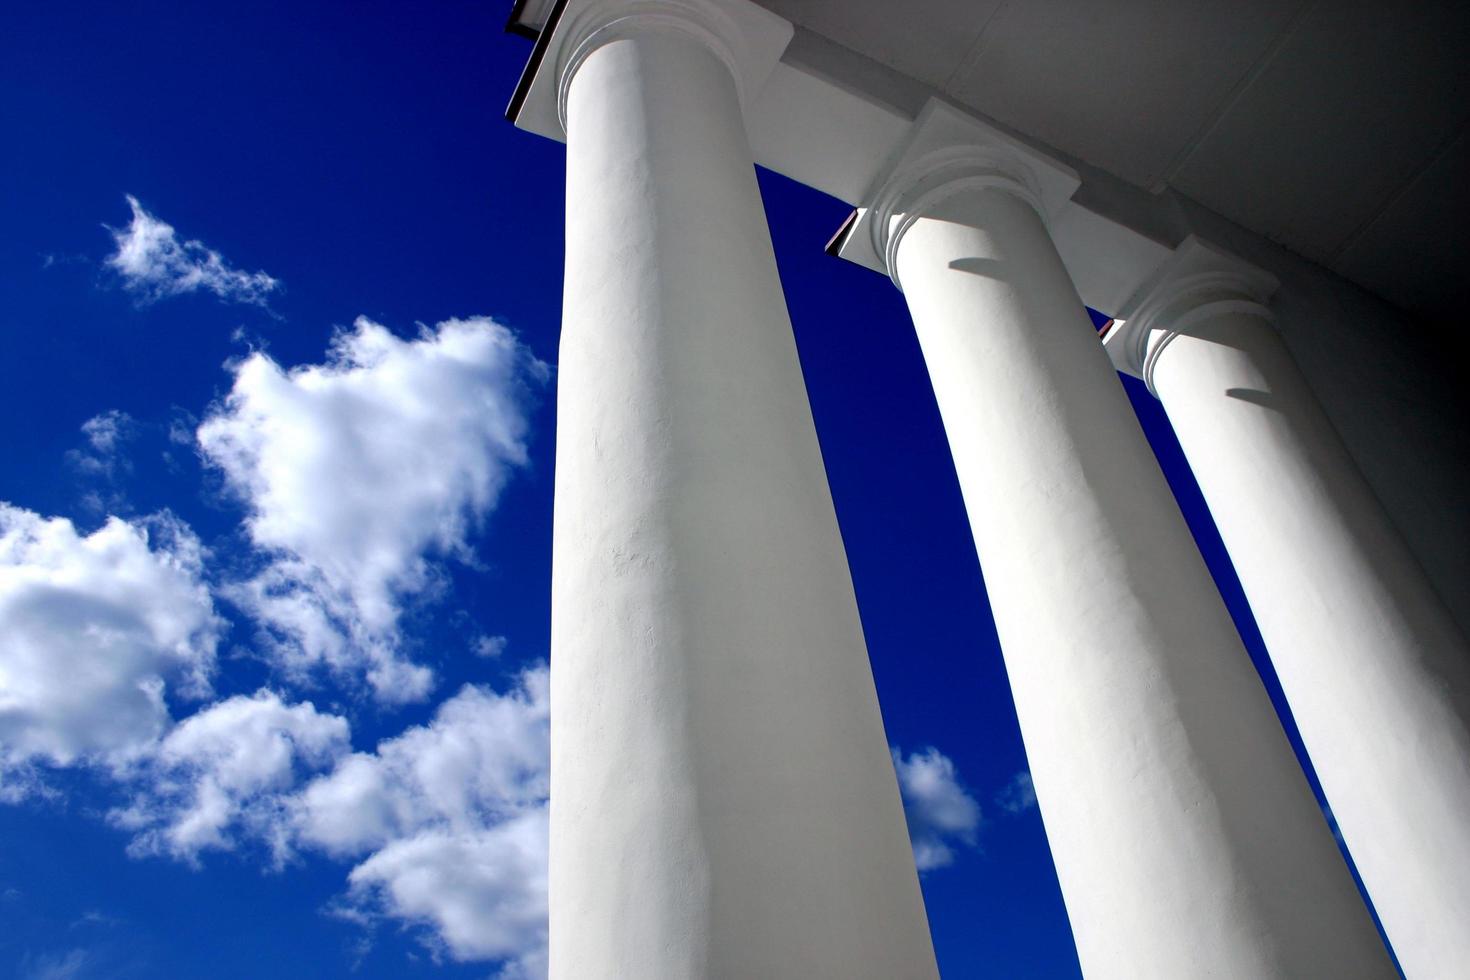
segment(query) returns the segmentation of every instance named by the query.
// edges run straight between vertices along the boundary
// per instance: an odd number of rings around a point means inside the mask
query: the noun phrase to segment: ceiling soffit
[[[844,47],[923,83],[947,97],[1038,142],[1153,192],[1171,186],[1211,209],[1420,313],[1445,318],[1470,301],[1470,280],[1452,267],[1470,248],[1464,217],[1465,128],[1470,114],[1470,4],[1450,0],[1364,3],[1341,0],[911,0],[759,0],[764,6]]]

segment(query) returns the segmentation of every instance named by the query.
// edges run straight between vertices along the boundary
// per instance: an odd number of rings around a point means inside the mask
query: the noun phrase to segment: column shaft
[[[668,25],[608,41],[581,61],[568,92],[567,266],[559,373],[553,588],[550,924],[552,976],[566,980],[729,977],[927,978],[937,976],[934,957],[849,575],[774,260],[732,74],[706,44]]]
[[[1263,689],[1037,211],[1021,198],[993,188],[959,192],[923,209],[897,242],[896,261],[950,441],[1000,637],[1041,810],[1084,969],[1089,977],[1389,978],[1394,972]]]
[[[1174,426],[1230,554],[1337,822],[1410,980],[1462,976],[1470,966],[1470,654],[1466,642],[1351,460],[1271,324],[1257,316],[1230,311],[1190,326],[1184,335],[1153,331],[1150,379]]]

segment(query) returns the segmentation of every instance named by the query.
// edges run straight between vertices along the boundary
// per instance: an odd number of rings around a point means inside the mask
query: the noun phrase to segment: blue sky
[[[536,975],[542,938],[548,606],[556,344],[561,283],[562,147],[515,130],[500,117],[530,45],[501,31],[509,3],[368,1],[351,3],[21,5],[0,40],[0,197],[0,569],[0,973],[23,977]],[[947,976],[1077,976],[1076,959],[1039,815],[1025,789],[1025,758],[945,438],[902,298],[886,279],[822,254],[847,206],[770,173],[760,178],[888,727],[903,778],[939,960]],[[1158,406],[1130,380],[1127,388],[1254,655],[1262,652],[1234,578]]]

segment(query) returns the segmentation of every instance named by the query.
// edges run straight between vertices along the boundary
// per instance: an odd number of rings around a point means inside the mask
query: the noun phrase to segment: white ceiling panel
[[[1470,106],[1470,79],[1466,51],[1470,38],[1470,3],[1391,2],[1325,2],[1316,7],[1187,159],[1171,183],[1205,205],[1304,254],[1330,263],[1339,248],[1424,166],[1444,140],[1458,128]]]
[[[796,23],[902,73],[936,87],[942,87],[972,49],[979,34],[1001,0],[904,0],[900,2],[861,2],[849,0],[762,0],[762,5]]]
[[[845,0],[757,0],[819,36],[916,81],[1044,146],[1050,146],[1144,188],[1172,187],[1242,226],[1316,260],[1410,310],[1438,317],[1457,313],[1470,298],[1470,279],[1460,270],[1470,245],[1464,173],[1470,173],[1464,134],[1470,122],[1470,0]]]
[[[950,87],[950,95],[989,116],[1140,186],[1152,187],[1290,23],[1306,0],[1112,0],[1042,0],[1007,4],[990,19],[965,70]]]
[[[1336,264],[1337,271],[1401,305],[1447,322],[1462,319],[1470,303],[1469,257],[1463,243],[1470,224],[1470,132],[1464,129],[1343,253]]]

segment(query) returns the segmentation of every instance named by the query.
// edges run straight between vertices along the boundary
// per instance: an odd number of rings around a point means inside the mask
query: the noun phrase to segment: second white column
[[[953,151],[914,165],[911,186],[897,188],[879,214],[878,245],[906,294],[951,445],[1002,646],[1040,807],[1084,970],[1089,977],[1388,978],[1395,973],[1256,674],[1038,213],[1038,196],[1024,174],[988,150],[969,162]]]
[[[646,3],[596,23],[574,24],[562,87],[568,149],[566,281],[559,372],[553,587],[550,974],[563,980],[738,977],[929,978],[937,976],[925,915],[848,571],[774,260],[741,114],[736,73],[740,28],[720,15],[734,4]],[[775,19],[746,4],[739,16]]]

